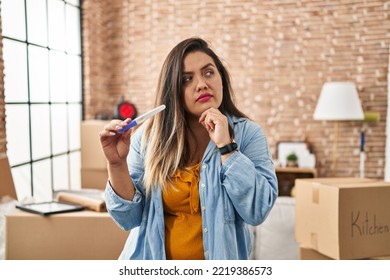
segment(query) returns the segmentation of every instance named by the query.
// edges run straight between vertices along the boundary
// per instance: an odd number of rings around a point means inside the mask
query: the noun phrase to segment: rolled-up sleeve
[[[105,198],[107,210],[115,222],[124,230],[129,230],[140,225],[144,206],[144,195],[142,181],[144,171],[143,162],[140,151],[140,133],[136,133],[132,139],[131,144],[128,161],[130,175],[136,190],[135,194],[132,200],[127,200],[117,195],[108,180],[105,191]]]
[[[246,134],[239,136],[239,150],[233,153],[224,163],[221,168],[221,182],[234,206],[236,211],[245,222],[252,225],[257,225],[263,222],[274,204],[278,194],[277,180],[274,166],[266,137],[261,128],[252,123],[249,129],[244,130]]]
[[[139,225],[141,221],[142,215],[142,194],[137,190],[132,200],[126,200],[117,195],[108,181],[105,191],[105,199],[107,210],[113,219],[120,228],[127,231]]]

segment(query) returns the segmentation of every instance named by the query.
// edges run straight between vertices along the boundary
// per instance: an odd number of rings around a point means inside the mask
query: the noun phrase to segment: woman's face
[[[197,51],[196,52],[192,52],[186,55],[183,61],[182,86],[183,90],[184,104],[186,112],[197,117],[198,117],[206,110],[212,107],[217,108],[222,104],[223,92],[222,80],[220,75],[212,58],[203,52]]]

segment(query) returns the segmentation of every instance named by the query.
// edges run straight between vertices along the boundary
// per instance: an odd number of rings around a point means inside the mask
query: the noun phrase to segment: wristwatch
[[[236,143],[234,142],[231,143],[226,145],[220,148],[219,149],[219,150],[222,156],[223,155],[224,155],[236,150],[237,150],[237,146],[238,147]]]

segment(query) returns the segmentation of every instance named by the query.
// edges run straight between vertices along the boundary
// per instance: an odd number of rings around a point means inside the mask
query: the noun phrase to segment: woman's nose
[[[196,87],[197,91],[198,91],[202,90],[207,89],[208,86],[203,77],[199,78],[198,77],[197,84],[197,89]]]

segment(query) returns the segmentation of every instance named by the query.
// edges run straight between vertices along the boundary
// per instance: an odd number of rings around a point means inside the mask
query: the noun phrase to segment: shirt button
[[[209,251],[207,249],[204,253],[205,256],[208,256],[209,255]]]
[[[206,186],[203,182],[201,185],[202,188],[205,188]]]
[[[204,232],[207,233],[208,231],[208,229],[206,228],[204,228]]]
[[[206,209],[206,207],[204,206],[202,206],[202,210],[205,211]]]
[[[204,169],[206,169],[207,165],[205,164],[203,164],[202,167]]]

